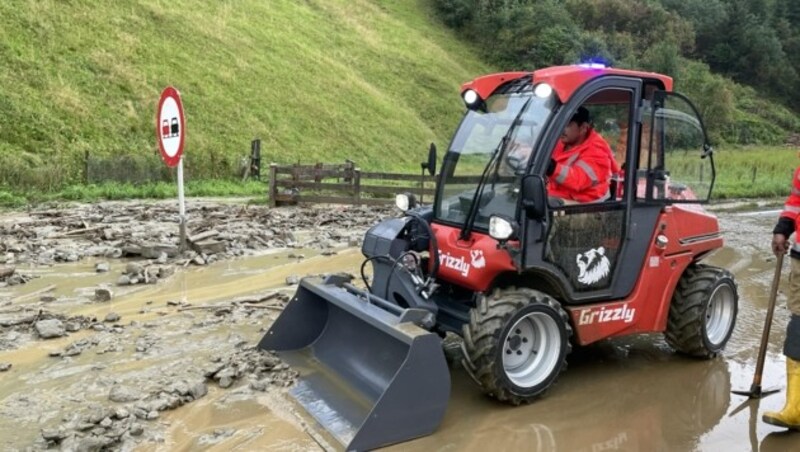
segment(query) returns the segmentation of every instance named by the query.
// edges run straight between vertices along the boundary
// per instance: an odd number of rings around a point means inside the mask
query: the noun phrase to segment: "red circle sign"
[[[165,163],[170,167],[175,167],[180,161],[183,152],[185,140],[185,121],[183,108],[179,92],[171,86],[164,89],[159,100],[156,118],[156,131],[160,154]]]

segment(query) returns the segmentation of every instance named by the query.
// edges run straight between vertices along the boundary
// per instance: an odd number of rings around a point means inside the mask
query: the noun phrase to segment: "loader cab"
[[[579,105],[592,111],[595,129],[608,143],[621,170],[612,176],[608,196],[595,202],[553,206],[548,204],[546,218],[531,218],[523,208],[521,218],[524,234],[521,268],[540,276],[548,292],[559,293],[566,304],[581,304],[599,300],[623,299],[632,292],[654,238],[659,216],[664,208],[672,204],[696,204],[708,201],[714,181],[713,157],[700,116],[689,100],[678,94],[666,92],[672,87],[659,78],[633,77],[623,74],[599,77],[578,88],[553,120],[553,126],[540,145],[545,149],[553,149],[559,132]],[[531,165],[533,174],[541,174],[549,157],[543,151]]]
[[[508,250],[518,271],[542,290],[556,294],[567,304],[579,304],[599,300],[620,299],[630,294],[639,276],[660,212],[669,204],[707,202],[713,185],[714,166],[702,121],[689,100],[672,92],[671,78],[642,72],[569,66],[524,73],[501,74],[474,80],[461,88],[467,111],[443,159],[432,221],[460,230],[462,241],[474,234],[488,235],[491,217],[503,218],[517,225]],[[561,134],[578,107],[590,109],[595,129],[611,147],[613,158],[621,170],[614,174],[606,196],[593,202],[564,205],[541,205],[542,199],[526,198],[523,188],[538,185],[524,182],[526,178],[539,178],[547,186],[546,168]]]

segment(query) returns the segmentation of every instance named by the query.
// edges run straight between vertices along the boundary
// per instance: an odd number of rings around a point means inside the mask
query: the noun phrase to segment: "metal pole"
[[[425,165],[423,164],[421,169],[420,188],[420,204],[423,204],[424,194],[425,184],[424,186],[425,178]]]
[[[185,205],[184,194],[183,171],[183,158],[181,155],[177,168],[178,190],[179,212],[179,229],[180,238],[179,249],[183,252],[186,248],[186,224]]]
[[[758,355],[756,368],[750,390],[749,391],[739,390],[733,390],[732,392],[739,395],[746,395],[750,399],[763,397],[778,391],[777,389],[762,389],[761,383],[765,359],[768,345],[769,337],[781,274],[784,255],[781,253],[776,256],[776,265],[771,287],[767,311]]]
[[[753,387],[758,387],[758,392],[761,392],[761,382],[768,342],[778,290],[784,255],[778,254],[776,260],[776,266],[773,278],[767,312],[762,335],[762,340],[760,345],[755,375],[754,374]]]

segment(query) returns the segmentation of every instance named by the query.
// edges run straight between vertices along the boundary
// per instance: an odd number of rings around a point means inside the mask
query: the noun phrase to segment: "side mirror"
[[[435,143],[431,143],[429,148],[429,152],[427,162],[422,162],[421,165],[423,172],[426,168],[430,176],[434,176],[436,172],[437,153],[437,149]]]
[[[540,220],[546,218],[547,212],[547,197],[546,186],[543,177],[538,175],[527,175],[522,181],[521,199],[522,205],[528,218],[536,220]]]

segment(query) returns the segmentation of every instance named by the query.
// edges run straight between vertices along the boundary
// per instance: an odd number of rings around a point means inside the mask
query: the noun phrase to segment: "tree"
[[[800,109],[800,93],[796,88],[800,83],[800,0],[433,0],[448,22],[458,24],[466,37],[477,43],[484,51],[488,60],[503,69],[533,69],[545,66],[575,63],[598,58],[627,67],[641,68],[671,75],[701,103],[717,133],[717,137],[742,141],[775,140],[780,135],[765,116],[780,109],[773,104],[779,102]],[[743,113],[734,92],[740,93],[759,107]],[[742,91],[728,78],[712,74],[712,70],[760,91]],[[785,127],[798,128],[797,122],[784,122]]]
[[[675,77],[678,73],[681,63],[681,59],[678,48],[675,44],[668,42],[663,42],[653,46],[644,53],[641,61],[641,65],[644,69],[668,75]]]
[[[461,29],[472,21],[474,12],[476,8],[476,0],[438,0],[435,5],[444,23],[450,27],[456,29]]]

